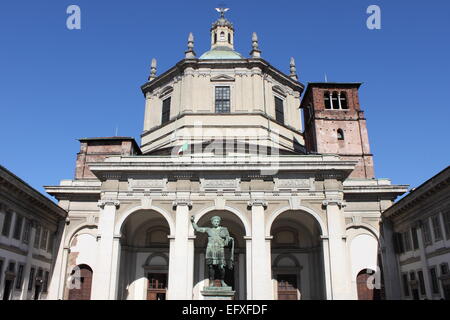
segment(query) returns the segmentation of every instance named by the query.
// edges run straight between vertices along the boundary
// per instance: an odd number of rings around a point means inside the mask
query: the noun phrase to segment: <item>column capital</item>
[[[331,205],[337,205],[341,209],[347,206],[346,202],[343,200],[332,199],[330,200],[324,200],[322,203],[323,206],[326,207],[330,206]]]
[[[101,199],[103,200],[99,200],[97,205],[102,209],[106,206],[115,206],[117,209],[120,205],[120,201],[115,199]]]
[[[189,209],[193,207],[192,201],[191,201],[187,199],[175,199],[172,204],[173,208],[177,208],[179,206],[187,206]]]
[[[262,199],[250,199],[252,200],[248,201],[248,207],[258,206],[262,206],[265,210],[268,206],[267,201],[266,201]]]

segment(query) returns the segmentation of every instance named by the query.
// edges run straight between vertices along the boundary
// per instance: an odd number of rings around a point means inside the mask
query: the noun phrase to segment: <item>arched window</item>
[[[339,99],[338,94],[337,92],[333,92],[332,97],[332,109],[340,109],[339,104]]]
[[[214,44],[218,43],[217,42],[217,33],[214,33]]]
[[[338,140],[344,140],[344,133],[342,129],[338,129],[337,132],[337,136]]]
[[[222,31],[220,34],[220,41],[225,41],[225,32]]]
[[[324,95],[325,109],[332,109],[331,104],[330,96],[330,92],[325,92]]]
[[[340,95],[340,100],[341,108],[344,109],[348,109],[348,104],[346,94],[345,92],[341,92]]]
[[[231,34],[228,34],[228,43],[231,44]]]

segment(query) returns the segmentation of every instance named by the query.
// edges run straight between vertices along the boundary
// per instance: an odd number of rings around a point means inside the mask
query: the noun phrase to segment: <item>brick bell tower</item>
[[[305,132],[304,132],[306,147],[308,152],[323,154],[337,154],[346,160],[355,160],[359,161],[355,169],[350,176],[350,178],[357,178],[374,179],[373,155],[371,154],[365,117],[363,112],[360,107],[358,91],[362,83],[309,83],[300,107],[304,110]]]

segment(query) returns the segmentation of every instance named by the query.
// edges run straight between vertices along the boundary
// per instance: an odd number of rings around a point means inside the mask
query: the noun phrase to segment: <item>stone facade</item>
[[[67,213],[51,201],[5,168],[0,165],[0,299],[7,300],[45,300],[48,295],[48,287],[50,276],[53,272],[57,249],[64,230]]]
[[[429,300],[450,299],[450,273],[449,269],[450,253],[450,167],[447,168],[409,193],[409,194],[383,213],[383,220],[382,227],[383,237],[382,248],[384,257],[384,273],[386,281],[386,296],[391,299],[420,300],[425,299]]]
[[[310,139],[319,129],[319,125],[302,129],[300,106],[304,85],[298,81],[294,59],[290,60],[290,75],[286,75],[261,58],[256,33],[252,38],[251,58],[245,58],[234,50],[234,26],[222,16],[211,28],[211,50],[196,59],[193,34],[189,36],[186,57],[160,76],[156,76],[156,61],[152,61],[150,80],[141,87],[146,100],[144,126],[140,148],[129,138],[82,139],[75,180],[63,180],[60,185],[46,187],[47,192],[57,198],[61,207],[69,212],[70,223],[66,226],[50,288],[49,299],[74,299],[89,290],[93,299],[205,299],[201,293],[207,282],[204,250],[207,239],[202,235],[195,235],[190,223],[191,215],[200,226],[207,224],[212,215],[219,215],[235,240],[235,269],[225,277],[236,293],[234,299],[358,299],[358,275],[367,269],[378,271],[379,224],[382,211],[389,207],[395,198],[407,190],[406,186],[395,186],[385,179],[374,179],[364,117],[359,109],[357,85],[333,84],[337,88],[348,90],[352,108],[341,120],[346,123],[349,147],[317,149],[307,142],[312,141],[322,148],[331,138],[326,133],[320,141]],[[73,289],[70,284],[77,280],[74,272],[81,268],[93,285]],[[311,84],[305,92],[312,92],[323,85]],[[356,124],[360,127],[357,132],[349,133]],[[322,124],[323,128],[333,128],[327,123]]]

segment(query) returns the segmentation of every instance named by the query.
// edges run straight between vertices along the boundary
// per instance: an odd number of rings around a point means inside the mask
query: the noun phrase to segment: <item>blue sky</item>
[[[76,154],[79,150],[78,137],[114,136],[117,126],[119,135],[135,137],[139,144],[143,125],[144,101],[140,87],[148,77],[151,58],[157,58],[159,74],[183,58],[188,32],[195,34],[195,50],[198,56],[209,49],[209,27],[218,15],[213,9],[222,1],[169,1],[41,0],[3,0],[0,5],[0,163],[40,191],[43,185],[57,185],[60,180],[73,178]],[[446,0],[412,1],[351,0],[279,1],[231,0],[225,2],[232,10],[226,15],[236,27],[235,48],[247,57],[251,47],[251,32],[256,31],[259,37],[262,57],[287,74],[291,55],[295,58],[302,83],[323,81],[325,72],[331,82],[363,82],[360,95],[362,107],[368,120],[369,136],[375,159],[376,177],[389,178],[395,183],[417,186],[449,165],[450,75],[450,2]],[[66,8],[72,4],[80,5],[82,17],[82,30],[66,29]],[[366,26],[367,6],[378,4],[382,11],[382,30],[369,30]]]

